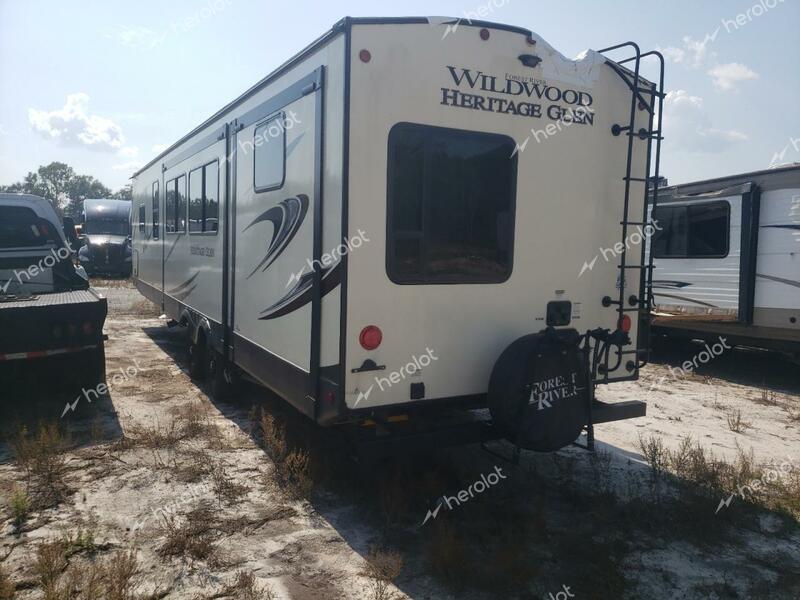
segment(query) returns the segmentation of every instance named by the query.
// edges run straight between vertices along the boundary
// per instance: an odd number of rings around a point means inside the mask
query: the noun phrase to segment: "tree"
[[[70,216],[76,217],[80,214],[82,201],[87,198],[106,198],[111,197],[111,190],[104,185],[100,181],[89,175],[77,175],[71,167],[62,162],[55,162],[39,167],[36,172],[29,172],[24,178],[22,182],[17,182],[7,186],[0,186],[0,192],[27,193],[43,197],[51,202],[59,216],[65,213]]]
[[[121,188],[110,197],[121,200],[132,200],[132,188],[131,184],[127,184]]]
[[[86,175],[77,175],[68,182],[66,192],[68,200],[64,213],[73,217],[77,217],[81,214],[83,200],[87,198],[106,198],[111,197],[111,190],[93,177]]]

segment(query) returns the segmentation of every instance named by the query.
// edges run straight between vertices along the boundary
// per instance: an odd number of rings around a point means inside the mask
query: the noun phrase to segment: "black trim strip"
[[[772,228],[785,229],[800,230],[800,224],[777,224],[775,225],[762,225],[761,228]]]
[[[321,327],[321,304],[324,293],[323,286],[323,270],[321,259],[323,240],[324,150],[325,105],[323,92],[325,71],[323,66],[316,70],[319,78],[315,85],[315,118],[314,169],[314,193],[313,252],[313,262],[315,266],[312,276],[313,285],[311,292],[310,367],[311,374],[307,394],[316,405],[318,399],[320,386]],[[338,285],[338,272],[334,266],[336,281]]]
[[[753,184],[748,192],[742,194],[740,250],[739,279],[738,322],[749,325],[753,323],[755,298],[757,256],[760,212],[760,191],[757,185]]]

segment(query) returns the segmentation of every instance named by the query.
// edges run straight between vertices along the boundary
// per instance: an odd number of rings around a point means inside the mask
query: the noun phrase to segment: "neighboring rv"
[[[395,432],[396,421],[446,408],[490,407],[493,430],[524,448],[547,451],[572,443],[585,428],[591,445],[594,424],[644,415],[646,405],[638,400],[607,405],[594,399],[595,385],[635,379],[646,357],[647,331],[637,325],[648,309],[643,276],[643,247],[581,270],[600,248],[619,243],[646,212],[646,180],[658,161],[660,131],[652,128],[663,90],[639,75],[641,54],[632,42],[611,48],[634,56],[623,66],[592,50],[573,62],[528,30],[505,25],[424,18],[346,19],[136,172],[133,178],[133,274],[138,290],[189,331],[192,376],[211,379],[213,393],[229,393],[239,369],[271,389],[319,424],[379,423],[380,433]]]
[[[653,239],[653,294],[656,307],[653,323],[657,333],[711,340],[723,334],[732,344],[785,351],[800,357],[800,164],[658,189],[655,217],[660,229]]]
[[[82,237],[84,244],[79,251],[79,261],[89,274],[100,274],[120,276],[127,276],[131,275],[132,253],[130,232],[131,202],[127,200],[109,199],[86,199],[83,204],[82,225]]]

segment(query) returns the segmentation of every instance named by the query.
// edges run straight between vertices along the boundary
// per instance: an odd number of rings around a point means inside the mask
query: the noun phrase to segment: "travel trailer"
[[[594,398],[595,385],[636,379],[647,356],[647,330],[639,322],[649,311],[644,247],[623,247],[612,259],[597,260],[598,247],[618,246],[636,226],[645,226],[647,182],[657,171],[661,135],[652,118],[663,98],[663,60],[630,42],[568,60],[528,29],[482,22],[419,18],[347,18],[155,158],[133,176],[133,276],[139,290],[189,333],[192,376],[211,379],[213,393],[226,394],[242,372],[269,388],[321,425],[372,423],[377,435],[445,443],[492,435],[509,438],[519,447],[547,452],[575,442],[584,430],[591,446],[594,424],[644,415],[643,402],[602,403]],[[471,429],[426,427],[443,411],[489,407],[491,420]],[[640,63],[651,58],[661,81],[654,85],[641,76]]]
[[[658,191],[655,219],[659,229],[653,239],[653,257],[654,333],[710,340],[723,335],[733,344],[785,351],[800,359],[800,163],[777,168],[663,188]]]

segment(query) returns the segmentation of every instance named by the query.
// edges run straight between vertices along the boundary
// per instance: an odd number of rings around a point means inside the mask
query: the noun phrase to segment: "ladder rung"
[[[645,182],[650,181],[646,178],[632,177],[623,177],[623,180],[636,181],[641,182]]]
[[[620,269],[645,269],[649,268],[649,265],[627,265],[623,266],[621,265],[616,266]]]
[[[618,309],[619,312],[640,312],[646,308],[642,307],[639,307],[637,308],[626,308]]]
[[[619,223],[622,225],[637,225],[646,226],[652,224],[648,222],[637,222],[627,221],[623,221]]]

